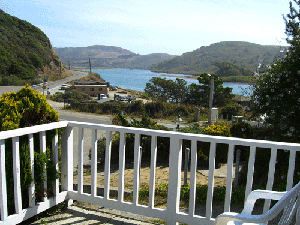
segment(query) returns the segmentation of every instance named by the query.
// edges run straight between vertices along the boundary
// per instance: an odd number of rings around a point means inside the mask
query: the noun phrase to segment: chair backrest
[[[291,222],[295,215],[299,206],[300,202],[300,183],[298,183],[294,188],[289,191],[272,207],[268,213],[275,215],[277,215],[283,211],[280,221],[278,224],[283,225],[291,224]]]

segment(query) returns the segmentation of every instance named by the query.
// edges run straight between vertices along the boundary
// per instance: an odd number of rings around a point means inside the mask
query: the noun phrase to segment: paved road
[[[59,90],[59,88],[61,85],[71,81],[76,80],[82,77],[84,77],[88,75],[88,72],[82,71],[67,70],[74,76],[72,76],[68,77],[61,80],[55,81],[51,81],[47,82],[46,87],[45,93],[43,94],[46,94],[46,92],[48,89],[49,88],[50,93],[53,94],[57,91]],[[37,85],[33,86],[34,89],[42,93],[43,93],[42,85]]]
[[[72,121],[85,122],[100,124],[111,124],[111,117],[94,114],[77,112],[72,111],[68,110],[63,110],[64,104],[65,103],[60,103],[48,100],[49,104],[59,113],[59,119],[62,120]],[[91,140],[92,133],[91,129],[85,129],[84,131],[83,160],[84,165],[90,165],[90,160],[89,153],[92,146],[92,138]],[[74,163],[73,165],[76,170],[78,163],[78,128],[74,128],[73,148],[74,152]],[[97,138],[99,139],[105,136],[105,131],[99,130],[97,132]]]

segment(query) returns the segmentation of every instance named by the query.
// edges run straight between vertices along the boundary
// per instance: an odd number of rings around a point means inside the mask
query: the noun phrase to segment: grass
[[[35,221],[42,219],[44,221],[43,219],[48,217],[62,213],[67,207],[67,201],[63,201],[65,202],[60,203],[57,205],[41,213],[40,213],[29,219],[20,223],[20,225],[24,225],[33,223]],[[48,222],[44,222],[45,225]]]

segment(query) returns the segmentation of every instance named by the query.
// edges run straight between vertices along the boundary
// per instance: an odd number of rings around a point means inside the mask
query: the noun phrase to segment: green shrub
[[[207,199],[207,195],[208,187],[207,185],[203,185],[197,184],[196,187],[196,204],[205,204]],[[245,187],[240,186],[242,187],[237,188],[232,191],[232,196],[231,203],[237,204],[239,205],[243,205],[244,199]],[[224,203],[226,194],[226,187],[224,186],[216,186],[215,188],[214,186],[214,191],[213,202],[216,203]],[[186,185],[181,185],[180,199],[186,206],[189,202],[190,198],[189,199],[190,193],[190,185],[188,184]],[[168,185],[167,183],[163,183],[155,187],[155,196],[157,197],[161,197],[166,199],[168,195]],[[146,201],[149,197],[149,186],[145,186],[140,189],[139,194],[140,199]]]
[[[203,130],[204,134],[205,134],[217,136],[222,136],[229,137],[230,135],[230,128],[226,126],[220,125],[212,125],[207,127]]]
[[[203,129],[205,128],[201,127],[198,123],[193,123],[192,126],[185,127],[181,128],[178,130],[179,132],[188,133],[200,134],[203,133]]]
[[[150,118],[161,118],[172,117],[180,115],[183,117],[189,116],[195,112],[195,106],[190,105],[178,104],[163,102],[150,102],[145,104],[141,101],[134,101],[129,104],[126,102],[114,102],[116,101],[101,103],[103,104],[93,103],[80,103],[75,101],[71,103],[70,108],[84,112],[96,112],[102,114],[117,114],[122,112],[128,115],[141,116],[146,112]]]
[[[241,122],[240,122],[233,124],[230,128],[230,132],[233,137],[248,138],[252,138],[253,136],[253,129],[251,125],[247,123]]]
[[[17,93],[12,92],[3,94],[0,98],[0,129],[1,131],[37,125],[51,122],[58,121],[58,115],[47,102],[44,96],[27,86],[23,88]],[[51,162],[51,145],[52,139],[56,132],[56,130],[46,132],[46,138],[47,154],[40,153],[39,134],[34,134],[34,156],[35,160],[34,165],[34,180],[36,184],[36,191],[37,201],[46,191],[50,194],[52,186],[52,181],[56,178],[58,173]],[[20,154],[20,163],[21,171],[20,175],[21,179],[21,183],[22,203],[25,208],[29,206],[28,188],[33,179],[30,163],[29,150],[29,140],[27,135],[26,135],[19,138]],[[13,174],[12,139],[5,139],[5,148],[6,152],[5,159],[7,186],[7,190],[14,190]],[[14,213],[14,191],[8,191],[8,209],[10,215]],[[44,166],[47,162],[47,174],[49,185],[49,190],[44,190],[43,186],[45,169]]]
[[[221,113],[222,114],[224,119],[226,119],[231,120],[233,115],[238,115],[238,113],[241,108],[241,107],[238,103],[234,102],[229,102],[231,103],[227,104],[222,108]]]
[[[70,90],[63,93],[59,92],[55,93],[52,97],[51,95],[51,100],[58,101],[58,102],[62,102],[67,101],[77,103],[85,101],[89,101],[93,99],[87,94],[83,94],[85,93],[78,92],[74,90]]]

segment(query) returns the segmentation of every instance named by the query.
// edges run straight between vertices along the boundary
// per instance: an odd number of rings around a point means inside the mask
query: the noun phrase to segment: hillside
[[[85,67],[89,66],[89,59],[90,57],[92,67],[122,68],[141,69],[149,69],[153,65],[175,57],[170,55],[162,53],[163,54],[158,53],[146,55],[139,55],[128,50],[113,46],[93,45],[95,46],[83,47],[76,47],[54,48],[54,49],[57,54],[64,64],[66,65],[70,64],[70,66]]]
[[[286,49],[286,47],[260,45],[247,42],[229,41],[217,43],[208,46],[204,46],[198,49],[173,58],[172,59],[155,65],[151,67],[151,71],[158,72],[175,73],[179,73],[197,75],[203,73],[216,73],[222,76],[247,76],[252,74],[257,68],[259,64],[266,65],[272,63],[275,58],[282,56],[280,50]],[[229,74],[224,74],[224,70],[230,70]]]
[[[0,32],[1,36],[0,41],[0,85],[4,86],[9,85],[18,85],[31,84],[41,82],[41,77],[37,76],[44,73],[46,78],[56,79],[68,76],[64,69],[60,69],[60,61],[57,55],[53,51],[49,40],[45,34],[38,28],[26,21],[18,19],[17,17],[13,17],[1,10],[0,11]]]

